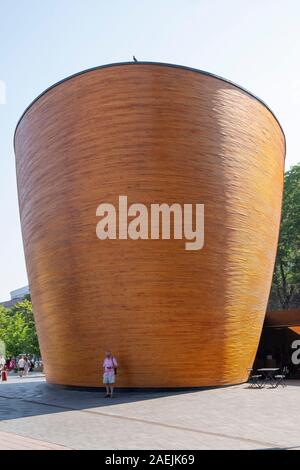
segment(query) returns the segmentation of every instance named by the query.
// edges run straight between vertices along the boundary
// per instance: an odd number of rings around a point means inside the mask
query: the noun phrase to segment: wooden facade
[[[265,327],[272,327],[276,328],[281,327],[300,327],[300,308],[293,308],[289,309],[272,311],[268,311],[265,318]]]
[[[265,315],[276,251],[280,219],[285,151],[285,139],[277,120],[263,103],[236,85],[209,74],[182,67],[151,63],[126,63],[92,69],[69,78],[46,91],[26,111],[16,129],[15,146],[20,212],[27,268],[35,316],[47,380],[51,383],[81,386],[102,386],[102,358],[105,350],[111,349],[120,363],[116,384],[121,387],[192,387],[241,383],[247,379],[247,368],[253,364]],[[205,204],[205,244],[202,250],[188,251],[184,249],[185,240],[99,240],[96,236],[96,209],[102,201],[117,205],[119,195],[127,195],[129,203]]]
[[[300,379],[300,365],[293,361],[293,356],[295,350],[299,348],[298,343],[300,339],[300,308],[293,308],[284,310],[268,311],[266,314],[264,325],[254,366],[255,370],[262,367],[278,367],[281,369],[286,366],[289,371],[289,379]]]

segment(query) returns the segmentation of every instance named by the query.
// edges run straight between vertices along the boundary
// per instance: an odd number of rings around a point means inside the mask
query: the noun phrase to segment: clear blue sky
[[[80,70],[107,63],[131,60],[133,53],[141,60],[169,62],[203,69],[220,75],[245,87],[264,100],[279,118],[287,137],[287,153],[286,168],[300,161],[299,152],[300,66],[300,2],[296,0],[175,0],[21,0],[14,2],[0,1],[0,103],[1,99],[1,83],[6,85],[6,104],[0,104],[0,215],[1,224],[0,237],[0,300],[7,300],[10,291],[27,283],[18,211],[13,144],[14,129],[19,117],[27,105],[48,86],[61,79]]]

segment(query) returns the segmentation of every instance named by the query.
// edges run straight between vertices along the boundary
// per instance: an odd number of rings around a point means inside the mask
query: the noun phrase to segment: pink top
[[[116,359],[113,357],[107,358],[109,357],[105,357],[104,362],[103,360],[103,365],[104,371],[105,373],[109,373],[113,374],[114,372],[114,367],[117,367],[118,365]]]

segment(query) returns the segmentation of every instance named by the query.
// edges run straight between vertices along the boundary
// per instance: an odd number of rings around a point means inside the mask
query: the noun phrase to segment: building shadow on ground
[[[77,411],[84,410],[88,412],[100,413],[105,409],[118,405],[130,405],[131,403],[147,401],[181,395],[190,395],[196,392],[218,389],[221,387],[216,387],[173,389],[119,389],[116,387],[113,398],[105,398],[105,388],[99,388],[66,387],[48,384],[44,378],[25,378],[19,381],[15,378],[9,378],[8,382],[0,384],[0,421],[40,415],[70,411]]]
[[[33,416],[72,411],[83,411],[100,414],[105,412],[112,413],[115,411],[119,413],[126,407],[134,403],[140,403],[158,399],[171,398],[179,395],[190,396],[193,400],[192,395],[201,392],[210,391],[237,387],[241,387],[246,390],[250,386],[247,383],[223,387],[215,387],[180,389],[116,389],[114,398],[105,398],[105,390],[102,388],[95,389],[57,386],[46,383],[44,378],[25,378],[19,381],[14,378],[5,383],[0,383],[0,421],[4,421]],[[300,387],[300,381],[293,380],[287,382],[287,388],[290,386]],[[261,393],[262,389],[253,388],[253,392]],[[270,389],[270,393],[276,393],[277,389]]]

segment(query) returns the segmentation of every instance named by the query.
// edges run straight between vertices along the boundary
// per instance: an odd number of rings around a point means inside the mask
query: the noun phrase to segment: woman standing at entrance
[[[113,397],[113,392],[115,380],[115,378],[117,371],[118,364],[116,359],[109,350],[105,353],[105,357],[103,363],[103,382],[106,387],[106,393],[105,397]]]

